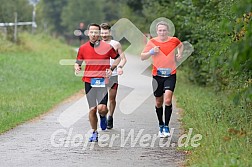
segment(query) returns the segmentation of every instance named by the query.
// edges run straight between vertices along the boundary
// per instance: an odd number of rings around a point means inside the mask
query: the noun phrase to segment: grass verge
[[[186,166],[219,167],[249,167],[252,163],[252,146],[251,148],[252,140],[252,125],[251,120],[252,116],[251,109],[236,105],[235,106],[230,98],[223,92],[216,93],[210,88],[204,88],[191,84],[186,78],[185,73],[178,71],[178,80],[175,93],[178,106],[183,109],[182,121],[183,127],[187,132],[189,128],[193,128],[193,135],[198,134],[202,134],[202,140],[199,141],[200,145],[197,147],[188,146],[181,149],[188,152]]]
[[[63,66],[58,63],[62,59],[74,59],[76,55],[75,51],[70,47],[57,40],[44,35],[36,35],[32,36],[27,34],[20,34],[20,41],[18,45],[13,44],[7,41],[1,39],[0,54],[0,81],[1,85],[0,94],[0,133],[4,132],[14,127],[19,124],[24,122],[46,112],[55,105],[79,90],[82,89],[81,78],[74,75],[73,66]]]

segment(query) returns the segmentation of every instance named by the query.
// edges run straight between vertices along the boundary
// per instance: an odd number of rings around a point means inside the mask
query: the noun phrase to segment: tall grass
[[[13,44],[7,41],[1,40],[0,53],[0,81],[1,85],[0,94],[0,133],[10,129],[17,125],[35,117],[47,111],[65,98],[76,92],[82,88],[81,80],[79,77],[75,77],[73,70],[73,66],[63,66],[59,64],[60,59],[75,58],[76,54],[71,47],[68,46],[57,40],[44,35],[37,35],[33,36],[26,34],[20,34],[19,44]]]
[[[196,148],[189,147],[182,149],[189,151],[188,157],[187,166],[218,167],[236,167],[251,166],[252,162],[252,146],[251,148],[252,140],[252,125],[251,121],[252,117],[251,109],[236,105],[234,105],[232,101],[225,92],[216,93],[210,88],[204,88],[190,84],[186,78],[185,73],[179,71],[177,86],[175,94],[177,99],[178,106],[183,108],[183,116],[182,120],[184,129],[193,128],[193,132],[196,134],[201,134],[203,137],[200,142],[200,146]]]

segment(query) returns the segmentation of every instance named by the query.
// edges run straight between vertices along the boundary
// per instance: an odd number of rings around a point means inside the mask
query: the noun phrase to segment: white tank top
[[[115,48],[116,46],[116,44],[117,46],[119,42],[114,40],[111,40],[109,44],[117,51],[117,48]],[[115,68],[112,73],[112,76],[117,76],[118,75],[117,72],[117,68]],[[110,58],[110,64],[111,66],[114,62],[114,59]]]

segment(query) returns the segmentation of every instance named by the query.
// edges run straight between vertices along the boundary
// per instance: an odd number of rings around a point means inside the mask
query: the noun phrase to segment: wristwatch
[[[122,66],[118,66],[117,68],[124,68]]]

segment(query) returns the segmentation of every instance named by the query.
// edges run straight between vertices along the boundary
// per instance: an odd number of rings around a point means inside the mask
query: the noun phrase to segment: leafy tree
[[[102,11],[104,14],[104,22],[111,22],[111,23],[115,22],[119,19],[121,18],[121,10],[124,6],[124,1],[120,0],[111,0],[104,3]]]
[[[65,27],[61,24],[62,22],[61,15],[63,8],[67,5],[68,1],[69,0],[52,0],[54,1],[48,0],[41,0],[41,2],[39,4],[41,8],[40,11],[39,16],[41,20],[40,20],[42,25],[46,25],[49,30],[58,34],[61,34],[65,31]]]
[[[130,0],[126,0],[121,3],[122,6],[121,11],[121,16],[128,19],[137,27],[143,32],[149,31],[149,27],[145,25],[150,25],[147,23],[147,19],[144,17],[143,12],[143,7],[144,1],[140,0],[141,1]]]
[[[73,30],[77,27],[79,22],[84,22],[86,25],[90,23],[98,23],[98,24],[104,21],[104,17],[102,5],[104,1],[102,0],[98,1],[88,0],[82,1],[84,0],[77,0],[73,1],[68,1],[68,2],[67,6],[65,6],[61,14],[62,23],[60,24],[66,28],[65,32],[73,32]]]

